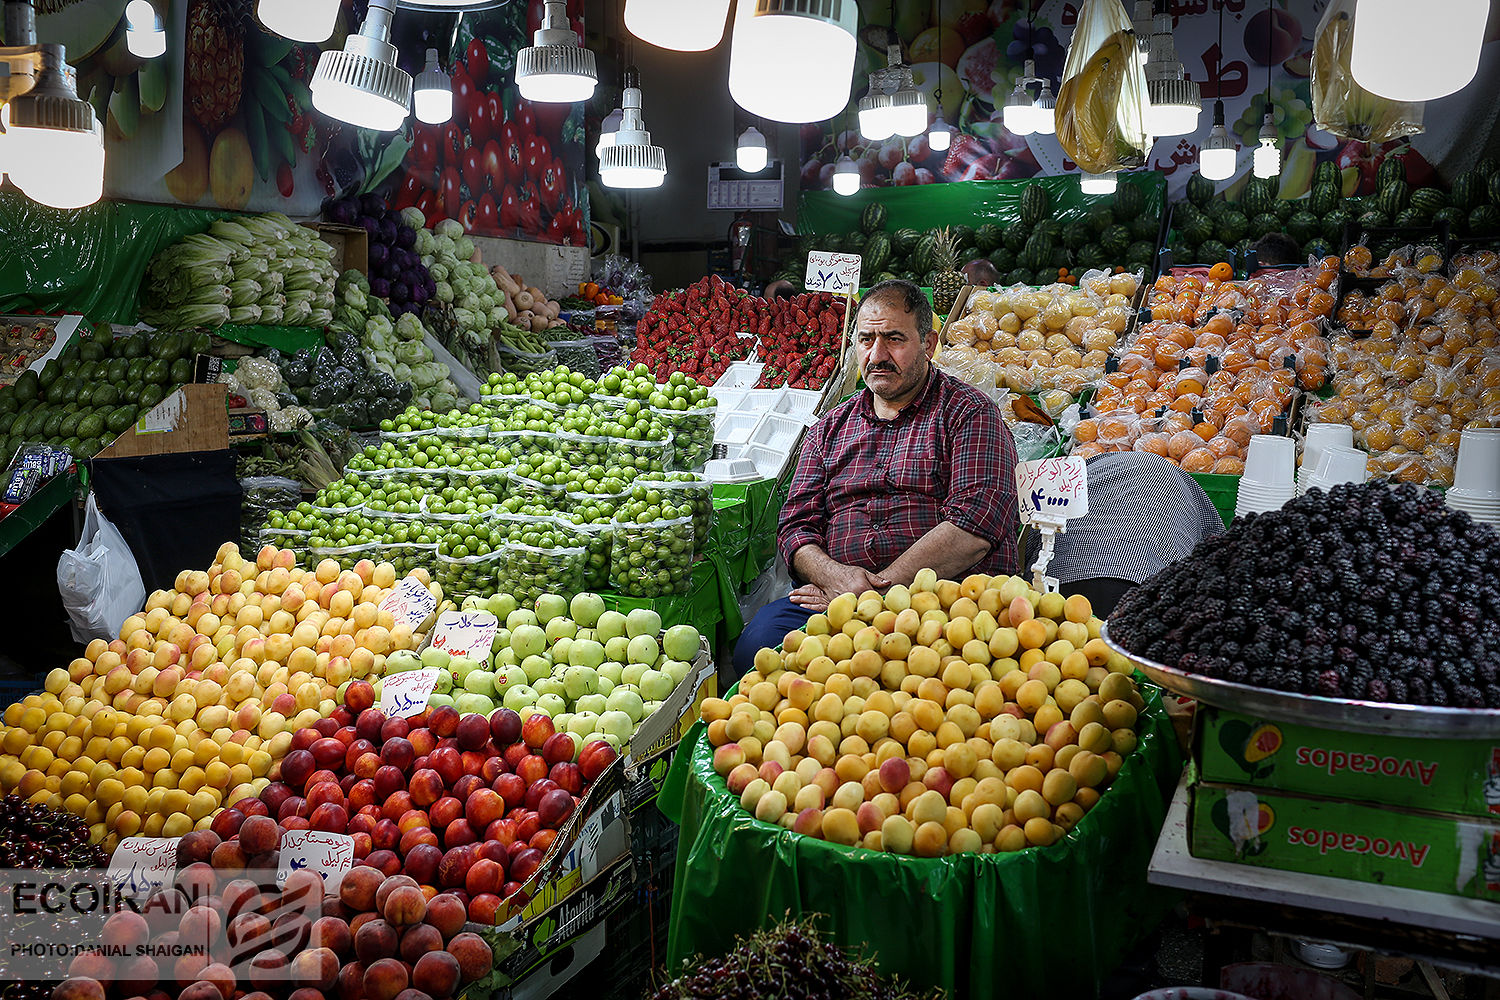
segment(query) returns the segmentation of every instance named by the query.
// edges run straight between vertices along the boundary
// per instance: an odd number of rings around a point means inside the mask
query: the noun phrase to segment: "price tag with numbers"
[[[410,576],[398,581],[390,594],[380,603],[380,610],[391,612],[396,623],[406,623],[414,632],[420,631],[437,609],[437,600],[419,580]]]
[[[433,648],[443,650],[454,656],[465,656],[483,660],[488,658],[500,624],[498,618],[490,612],[476,610],[464,611],[451,610],[441,613],[432,631],[431,644]]]
[[[121,840],[110,858],[108,873],[111,881],[127,895],[144,896],[172,880],[177,870],[177,838],[131,837]]]
[[[842,294],[858,291],[862,261],[862,255],[820,251],[813,251],[808,254],[804,285],[807,292],[823,291]]]
[[[1082,457],[1065,457],[1019,463],[1016,468],[1016,477],[1020,516],[1024,523],[1061,525],[1070,520],[1085,516],[1088,512],[1088,497],[1085,461]]]
[[[323,875],[326,893],[337,893],[344,874],[352,869],[354,861],[354,843],[351,836],[315,830],[289,830],[282,834],[279,850],[279,861],[277,873],[277,886],[283,888],[289,875],[296,870],[311,870]]]
[[[440,675],[439,669],[424,668],[388,675],[382,680],[379,709],[388,718],[407,718],[420,713],[426,708],[428,699],[435,687]]]

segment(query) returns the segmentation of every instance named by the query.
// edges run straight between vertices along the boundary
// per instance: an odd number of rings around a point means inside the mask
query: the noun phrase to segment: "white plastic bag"
[[[1084,0],[1067,53],[1062,82],[1056,100],[1056,136],[1065,152],[1086,173],[1102,173],[1144,165],[1150,143],[1145,131],[1144,115],[1147,104],[1146,83],[1131,22],[1120,0]]]
[[[63,551],[58,563],[56,580],[70,620],[70,630],[76,642],[85,643],[94,638],[115,639],[121,622],[144,606],[146,591],[137,563],[121,533],[99,510],[95,495],[91,492],[87,500],[84,527],[78,547]]]

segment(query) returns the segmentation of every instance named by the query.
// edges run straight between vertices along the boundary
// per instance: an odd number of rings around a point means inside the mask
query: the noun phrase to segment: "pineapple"
[[[926,279],[933,292],[933,305],[935,313],[947,316],[967,281],[958,268],[958,251],[950,230],[945,227],[938,232],[932,255],[932,269]]]
[[[189,110],[196,121],[212,135],[238,111],[242,94],[245,64],[245,35],[249,12],[247,0],[194,0],[187,14],[187,38],[185,48],[184,81]]]

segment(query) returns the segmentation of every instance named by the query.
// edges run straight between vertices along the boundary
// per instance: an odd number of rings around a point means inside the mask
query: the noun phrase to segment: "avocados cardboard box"
[[[1500,740],[1448,740],[1373,736],[1270,721],[1199,706],[1198,751],[1203,780],[1327,797],[1495,819],[1500,822]]]
[[[1500,821],[1311,797],[1275,791],[1199,782],[1193,789],[1188,847],[1194,857],[1440,893],[1500,903]]]

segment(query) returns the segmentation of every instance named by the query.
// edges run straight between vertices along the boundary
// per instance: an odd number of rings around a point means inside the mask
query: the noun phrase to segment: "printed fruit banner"
[[[1008,179],[1075,171],[1054,135],[1015,136],[1003,127],[1001,109],[1029,57],[1057,93],[1065,56],[1081,4],[1073,0],[879,0],[860,0],[860,42],[850,106],[837,120],[803,126],[803,190],[830,189],[834,162],[845,150],[856,160],[866,187],[984,179]],[[1374,191],[1376,167],[1390,149],[1407,150],[1407,141],[1375,146],[1335,137],[1312,124],[1309,85],[1313,39],[1327,0],[1223,0],[1223,47],[1218,46],[1219,6],[1212,0],[1173,0],[1175,47],[1188,76],[1204,89],[1204,109],[1196,134],[1157,140],[1146,166],[1167,174],[1170,197],[1180,198],[1211,124],[1216,79],[1221,80],[1228,127],[1242,149],[1234,185],[1248,175],[1269,90],[1283,155],[1282,197],[1298,197],[1308,191],[1317,162],[1332,161],[1342,171],[1344,195]],[[867,72],[885,65],[887,31],[893,27],[918,85],[935,109],[940,88],[943,118],[961,130],[946,153],[933,153],[924,136],[873,143],[858,135],[857,102],[867,91]],[[1428,107],[1429,134],[1414,137],[1405,165],[1414,184],[1441,162],[1445,174],[1468,168],[1483,150],[1471,140],[1463,150],[1454,135],[1435,136],[1439,114]],[[1489,136],[1495,114],[1482,115],[1486,78],[1500,63],[1492,45],[1486,47],[1479,78],[1441,110],[1444,118],[1481,119],[1477,135]],[[1126,13],[1133,14],[1135,3],[1125,0]]]

